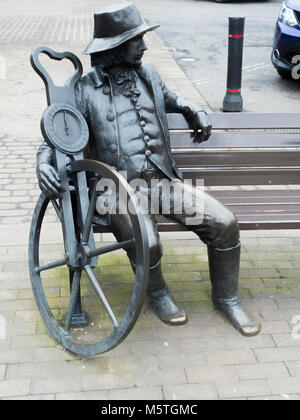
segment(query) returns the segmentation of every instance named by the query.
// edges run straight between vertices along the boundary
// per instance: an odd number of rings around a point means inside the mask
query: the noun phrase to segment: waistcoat
[[[139,176],[142,171],[149,169],[158,169],[162,174],[170,179],[174,178],[174,173],[169,160],[166,148],[166,144],[163,140],[163,133],[156,111],[153,97],[149,88],[141,78],[137,76],[135,92],[139,95],[133,99],[123,94],[123,85],[119,85],[112,80],[112,88],[116,111],[116,119],[118,124],[120,156],[119,167],[121,171],[127,171],[127,177],[128,181]]]

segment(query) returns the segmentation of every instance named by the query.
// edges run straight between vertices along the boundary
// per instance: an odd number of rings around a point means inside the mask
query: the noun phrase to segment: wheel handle
[[[67,51],[63,52],[57,52],[48,47],[44,46],[39,46],[32,51],[30,58],[31,64],[33,68],[36,72],[42,79],[45,85],[48,105],[55,103],[70,103],[72,106],[75,103],[74,92],[75,85],[82,75],[83,69],[82,65],[78,57],[72,53]],[[40,53],[46,54],[50,58],[54,60],[59,61],[66,59],[70,60],[74,66],[75,72],[71,78],[67,80],[64,86],[62,87],[55,86],[53,81],[51,77],[47,71],[40,62],[39,57]]]

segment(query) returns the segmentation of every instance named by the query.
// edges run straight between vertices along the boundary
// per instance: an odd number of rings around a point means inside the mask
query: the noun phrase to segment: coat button
[[[147,126],[146,125],[146,122],[143,120],[140,121],[140,126],[143,127]]]
[[[109,86],[105,86],[103,89],[103,93],[106,95],[109,95],[111,91]]]
[[[137,104],[136,106],[135,104],[135,108],[138,112],[139,111],[141,110],[141,106]]]
[[[153,154],[152,153],[148,148],[145,152],[145,154],[148,158],[149,157]]]
[[[115,144],[111,144],[113,145],[110,145],[110,150],[113,154],[114,153],[117,151],[117,146]]]
[[[106,117],[108,121],[112,122],[113,121],[115,120],[115,115],[112,113],[108,113]]]
[[[144,141],[148,142],[150,139],[151,138],[147,135],[144,136]]]

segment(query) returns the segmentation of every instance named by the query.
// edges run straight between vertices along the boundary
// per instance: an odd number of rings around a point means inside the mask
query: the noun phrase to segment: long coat
[[[97,67],[92,67],[78,82],[75,89],[76,105],[78,109],[84,116],[89,126],[90,136],[88,147],[85,151],[85,157],[95,159],[106,163],[118,170],[126,170],[126,168],[120,168],[119,130],[111,84],[109,76]],[[165,143],[165,148],[169,162],[174,172],[174,177],[182,179],[182,175],[175,162],[172,156],[166,112],[182,113],[188,121],[191,121],[195,114],[202,109],[185,99],[168,90],[164,83],[154,68],[148,63],[144,62],[141,66],[136,69],[137,73],[145,82],[153,95],[156,111],[163,137],[162,141]],[[53,163],[53,151],[44,141],[38,152],[38,164],[42,162]],[[161,162],[157,162],[160,168],[163,160],[163,158]],[[156,159],[160,158],[158,154]]]

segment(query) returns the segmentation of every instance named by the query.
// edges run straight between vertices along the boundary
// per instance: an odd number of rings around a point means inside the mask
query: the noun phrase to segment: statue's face
[[[125,50],[125,63],[134,66],[138,66],[142,64],[142,58],[144,53],[147,49],[145,42],[143,38],[143,35],[136,37],[126,43]]]

